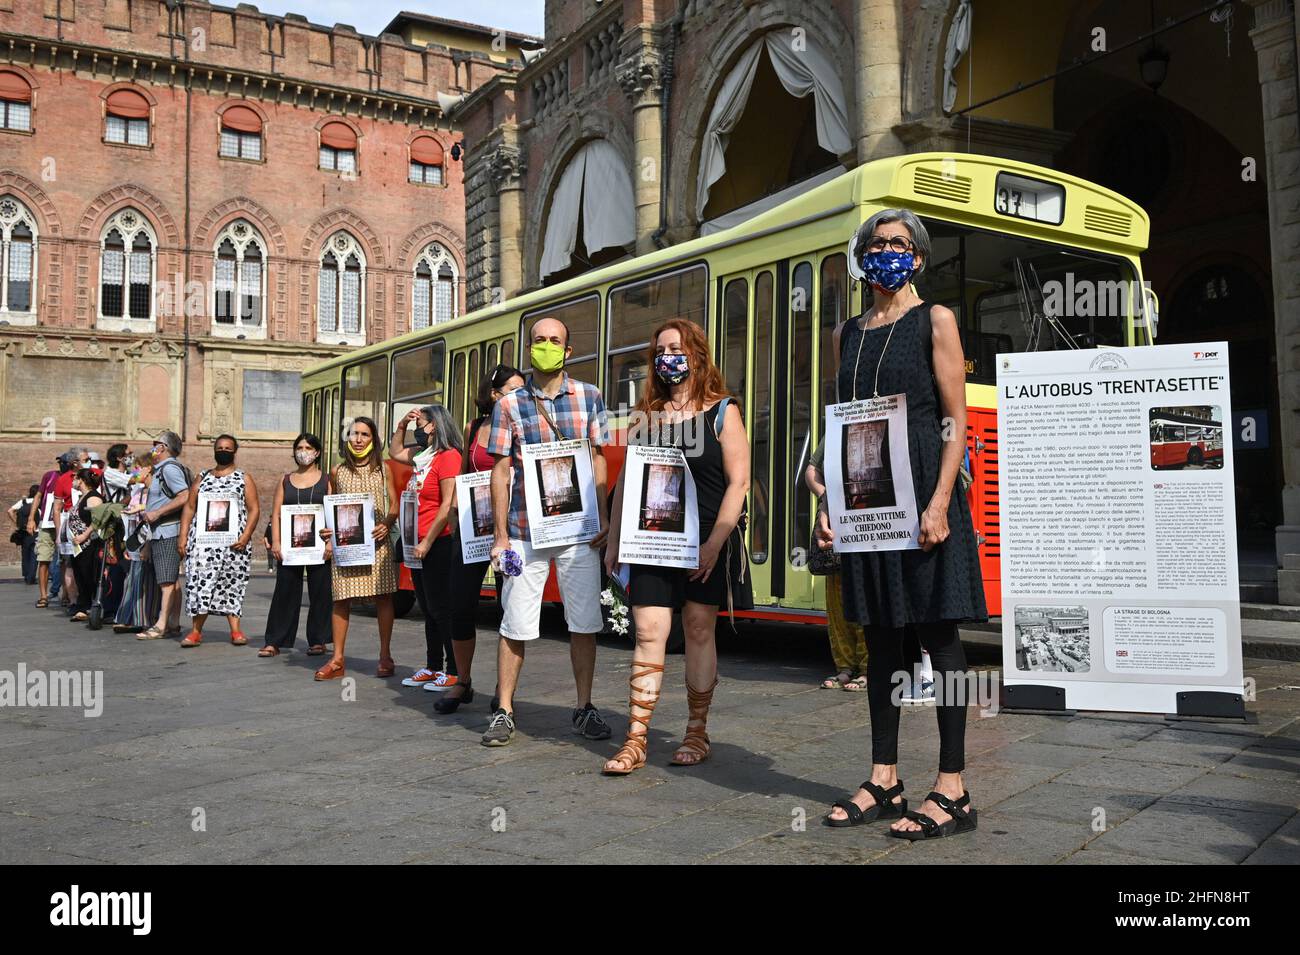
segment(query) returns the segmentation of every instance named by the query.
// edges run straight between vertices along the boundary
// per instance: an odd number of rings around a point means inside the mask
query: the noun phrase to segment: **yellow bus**
[[[1150,344],[1156,328],[1156,298],[1144,289],[1139,258],[1148,243],[1149,219],[1139,206],[1110,190],[1047,168],[978,155],[925,153],[868,162],[728,229],[623,261],[318,364],[302,375],[302,428],[322,436],[332,465],[342,432],[354,416],[372,416],[385,434],[409,408],[442,401],[462,423],[470,417],[479,376],[499,362],[527,365],[520,334],[537,318],[556,315],[571,329],[570,375],[601,387],[617,428],[616,408],[635,405],[647,374],[644,358],[649,332],[666,317],[683,316],[704,326],[730,387],[742,402],[753,452],[748,534],[756,608],[744,616],[811,622],[824,620],[824,581],[805,569],[815,504],[801,477],[821,433],[824,407],[835,400],[830,337],[837,326],[870,301],[848,272],[847,245],[855,230],[880,208],[907,207],[921,217],[932,237],[933,254],[915,283],[922,298],[952,307],[961,325],[967,364],[971,498],[990,613],[1000,613],[995,358],[1001,352]],[[611,474],[622,461],[614,448]]]

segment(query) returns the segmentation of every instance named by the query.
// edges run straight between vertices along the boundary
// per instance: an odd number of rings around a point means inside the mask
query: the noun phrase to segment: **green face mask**
[[[531,359],[534,368],[547,374],[556,372],[563,368],[565,361],[565,348],[552,342],[542,342],[531,345]]]

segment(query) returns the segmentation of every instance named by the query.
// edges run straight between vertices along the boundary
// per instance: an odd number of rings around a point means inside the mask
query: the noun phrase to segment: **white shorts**
[[[527,542],[512,540],[509,547],[521,556],[524,568],[518,577],[504,577],[502,596],[504,613],[500,628],[501,635],[513,640],[526,641],[538,639],[541,604],[551,562],[554,563],[569,632],[582,634],[602,632],[604,625],[599,600],[602,579],[599,549],[593,549],[586,542],[562,547],[534,548]]]

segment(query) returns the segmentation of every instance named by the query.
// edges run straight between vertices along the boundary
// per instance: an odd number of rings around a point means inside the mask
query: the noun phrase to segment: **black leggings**
[[[451,643],[454,593],[453,566],[453,548],[459,545],[453,536],[447,535],[436,538],[422,561],[422,569],[411,571],[423,592],[422,609],[425,615],[426,667],[435,672],[442,671],[450,675],[458,675]]]
[[[463,560],[458,540],[453,558],[453,571],[455,582],[453,601],[453,638],[460,641],[476,639],[476,618],[480,603],[481,589],[490,565],[489,561],[466,564]]]
[[[88,612],[96,596],[98,577],[101,569],[102,541],[94,540],[83,547],[82,552],[71,559],[73,573],[77,588],[77,597],[72,609],[77,612]]]
[[[920,645],[930,656],[934,675],[937,701],[936,707],[940,736],[939,772],[956,773],[964,770],[964,740],[966,721],[966,699],[953,701],[946,698],[944,691],[956,687],[959,693],[965,684],[966,659],[955,622],[912,624]],[[904,657],[904,630],[867,626],[865,632],[868,655],[867,671],[869,704],[872,728],[872,763],[892,765],[898,763],[899,706],[892,701],[896,672],[913,673],[912,662]],[[944,680],[950,674],[955,674],[951,680]]]

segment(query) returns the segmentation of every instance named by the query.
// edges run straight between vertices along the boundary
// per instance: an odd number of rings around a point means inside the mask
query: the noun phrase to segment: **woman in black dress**
[[[659,697],[668,635],[674,610],[682,611],[689,713],[686,735],[671,764],[688,767],[704,761],[711,753],[705,724],[717,680],[716,624],[719,608],[750,609],[754,605],[741,523],[749,485],[750,451],[742,417],[711,357],[703,331],[693,322],[677,318],[664,323],[653,334],[646,364],[654,368],[629,431],[629,442],[682,447],[695,485],[699,526],[699,561],[696,570],[641,564],[630,564],[629,592],[635,621],[637,642],[630,680],[629,730],[625,745],[603,767],[607,775],[626,775],[645,764],[648,724]],[[606,552],[606,569],[612,576],[617,566],[624,481],[619,481],[613,501]]]
[[[910,282],[929,258],[930,239],[921,221],[908,210],[885,210],[875,215],[855,233],[849,252],[855,273],[870,285],[875,296],[870,310],[836,330],[840,400],[906,394],[908,448],[917,508],[921,508],[919,549],[842,554],[842,594],[846,617],[865,626],[868,651],[868,687],[873,749],[871,778],[848,800],[837,802],[825,821],[830,826],[850,826],[882,818],[896,818],[890,834],[909,839],[931,838],[975,829],[976,815],[963,782],[966,699],[949,699],[965,682],[966,659],[958,635],[958,622],[988,619],[969,504],[956,479],[965,452],[966,416],[964,358],[956,317],[950,308],[923,302]],[[899,707],[891,698],[897,673],[905,671],[901,648],[905,628],[911,626],[932,659],[940,736],[939,774],[934,787],[917,811],[909,812],[896,771]],[[832,545],[833,537],[823,496],[818,509],[817,540],[824,549]]]

